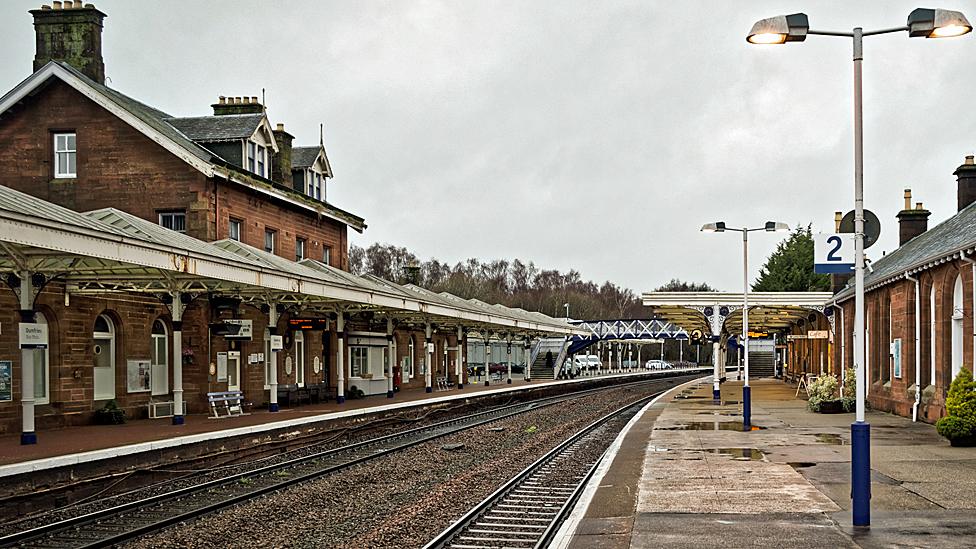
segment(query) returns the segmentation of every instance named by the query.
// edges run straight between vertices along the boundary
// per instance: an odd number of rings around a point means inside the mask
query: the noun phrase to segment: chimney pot
[[[257,96],[251,96],[251,103],[257,104],[258,103],[258,99]]]
[[[959,166],[953,173],[957,178],[957,211],[961,211],[976,201],[976,165],[974,165],[974,155],[967,155],[963,165]]]
[[[915,209],[918,210],[923,210],[923,203],[921,202],[917,202],[916,205]]]
[[[283,123],[279,123],[277,124],[276,125],[276,130],[279,131],[284,131],[284,125]]]
[[[53,8],[54,10],[58,10],[62,9],[62,2],[58,0],[56,0],[52,2]]]
[[[910,210],[911,208],[911,204],[912,194],[911,189],[905,189],[904,192],[905,210]]]
[[[83,0],[74,0],[73,4],[73,8],[76,9],[82,9],[83,7]]]
[[[967,155],[965,158],[965,164],[968,165],[974,165],[974,155]]]
[[[840,230],[840,226],[843,216],[843,212],[839,211],[835,212],[835,231],[839,232]]]
[[[234,104],[241,104],[242,102],[242,101],[241,97],[237,96],[235,96],[234,99]]]
[[[42,5],[41,8],[43,10],[50,10],[52,6],[44,4],[46,5]]]
[[[218,100],[218,104],[222,105],[226,104],[226,97],[224,96],[219,96]]]
[[[911,189],[905,189],[905,209],[897,214],[899,225],[899,246],[902,246],[911,240],[927,231],[928,219],[931,213],[923,209],[921,202],[917,202],[914,209],[911,208]]]

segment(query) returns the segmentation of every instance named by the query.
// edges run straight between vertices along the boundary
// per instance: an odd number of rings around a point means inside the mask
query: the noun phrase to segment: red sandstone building
[[[963,366],[972,371],[976,336],[973,322],[976,264],[976,166],[971,155],[954,172],[957,178],[957,212],[935,227],[927,229],[929,213],[920,203],[912,206],[910,191],[906,191],[904,210],[899,213],[899,248],[873,261],[865,279],[866,295],[866,360],[868,375],[867,396],[873,408],[911,417],[915,412],[920,420],[934,422],[945,414],[945,399],[950,382]],[[849,367],[853,364],[853,287],[839,290],[834,299],[841,310],[835,319],[837,333],[843,336],[833,347],[835,365]]]
[[[0,141],[9,159],[0,166],[0,184],[109,223],[127,223],[118,210],[242,255],[266,253],[291,261],[315,262],[315,267],[340,279],[348,267],[347,230],[364,231],[365,220],[326,201],[333,173],[320,136],[318,145],[297,146],[282,124],[271,125],[266,108],[254,97],[220,97],[205,116],[173,116],[105,86],[101,41],[104,14],[89,4],[55,2],[32,12],[37,39],[34,73],[0,99]],[[425,369],[457,386],[464,383],[461,326],[438,326],[412,322],[397,324],[366,311],[341,312],[345,326],[336,322],[336,314],[304,309],[300,303],[273,304],[216,296],[200,291],[177,295],[186,308],[181,320],[173,320],[171,294],[84,293],[68,287],[58,276],[41,276],[31,282],[39,291],[27,315],[48,326],[49,346],[33,358],[34,407],[39,428],[90,422],[94,411],[113,399],[133,417],[145,416],[149,402],[174,398],[174,354],[182,363],[182,395],[190,412],[204,412],[207,392],[240,389],[256,406],[273,400],[273,368],[279,384],[335,397],[344,380],[369,394],[386,393],[395,376],[397,388],[425,387]],[[22,317],[15,291],[0,291],[0,348],[8,360],[7,396],[21,394],[16,328]],[[0,433],[17,431],[21,421],[21,406],[0,392]],[[284,347],[275,366],[269,345],[273,334],[284,334]],[[345,343],[343,377],[337,371],[337,345]],[[130,359],[146,359],[134,375]],[[19,284],[13,274],[6,281],[12,290]],[[181,333],[182,345],[173,344],[174,330]]]

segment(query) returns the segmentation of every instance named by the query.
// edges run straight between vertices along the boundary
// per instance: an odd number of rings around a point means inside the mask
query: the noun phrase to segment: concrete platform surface
[[[976,448],[952,448],[928,425],[888,414],[869,412],[866,420],[872,425],[872,523],[869,529],[852,528],[850,510],[850,414],[823,415],[807,411],[804,397],[795,398],[795,387],[773,379],[753,380],[753,425],[762,428],[743,433],[741,421],[741,383],[732,381],[723,384],[721,404],[713,404],[709,378],[676,388],[645,411],[625,435],[588,499],[585,511],[578,510],[575,525],[557,542],[559,547],[590,548],[783,547],[976,547]]]

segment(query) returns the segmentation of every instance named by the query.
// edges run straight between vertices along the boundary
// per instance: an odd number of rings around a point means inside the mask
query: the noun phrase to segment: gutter
[[[920,385],[920,354],[919,350],[920,338],[920,282],[917,278],[910,276],[909,272],[904,272],[904,278],[915,283],[914,340],[914,345],[913,350],[915,366],[915,398],[912,409],[912,417],[913,423],[917,421],[921,390]]]

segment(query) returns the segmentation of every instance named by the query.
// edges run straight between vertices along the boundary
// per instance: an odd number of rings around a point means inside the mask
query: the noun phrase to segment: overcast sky
[[[833,211],[853,208],[852,73],[850,39],[813,36],[803,43],[759,48],[743,40],[755,19],[803,10],[815,30],[875,29],[903,25],[914,2],[711,2],[429,1],[262,2],[242,0],[203,2],[95,0],[106,14],[102,48],[110,86],[177,116],[208,114],[218,95],[260,96],[265,87],[271,123],[284,123],[299,144],[314,144],[324,122],[326,146],[335,175],[328,189],[329,202],[367,218],[368,230],[351,236],[352,244],[391,243],[452,263],[467,258],[524,258],[542,267],[579,270],[583,277],[645,291],[677,276],[729,290],[741,288],[741,243],[736,234],[701,234],[698,228],[710,220],[757,227],[769,219],[833,230]],[[906,186],[933,212],[930,227],[956,211],[955,169],[976,147],[974,36],[943,40],[911,39],[900,33],[865,40],[865,204],[883,220],[882,239],[868,254],[877,257],[897,246],[896,216]],[[0,85],[6,91],[30,74],[34,44],[31,10],[42,2],[4,1],[0,27],[4,53]],[[756,234],[750,241],[753,278],[780,235]],[[976,2],[941,6],[961,10],[974,22]]]

